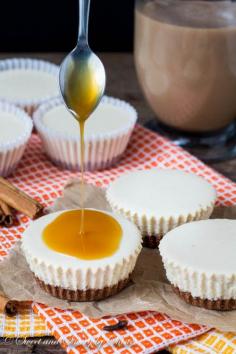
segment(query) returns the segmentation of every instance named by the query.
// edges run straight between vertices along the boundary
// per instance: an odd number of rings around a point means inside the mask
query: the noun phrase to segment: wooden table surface
[[[138,84],[135,72],[132,54],[122,53],[103,53],[100,56],[105,66],[107,75],[107,81],[106,94],[123,99],[131,103],[137,109],[139,116],[139,122],[143,124],[154,117],[154,115],[146,103],[144,99]],[[14,340],[5,340],[3,337],[0,341],[0,354],[13,354],[17,353],[28,354],[64,354],[65,352],[57,343],[53,344],[46,344],[48,338],[44,338],[46,343],[42,344],[32,343],[22,345]],[[64,53],[23,53],[17,54],[2,53],[0,55],[0,59],[12,57],[24,57],[39,58],[51,61],[59,65],[65,55]],[[211,164],[212,167],[233,180],[236,180],[236,159],[232,160]],[[162,351],[163,354],[167,352]]]

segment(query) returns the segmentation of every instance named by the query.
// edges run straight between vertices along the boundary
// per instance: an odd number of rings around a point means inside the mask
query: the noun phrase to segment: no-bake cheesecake
[[[143,234],[144,240],[144,245],[150,247],[156,247],[159,241],[166,232],[184,223],[196,220],[209,218],[213,210],[216,199],[216,193],[213,187],[203,178],[193,174],[171,169],[161,170],[156,168],[148,170],[139,170],[130,172],[119,177],[108,186],[106,194],[107,199],[113,210],[126,217],[137,225]]]
[[[71,301],[84,301],[99,300],[115,294],[126,286],[129,281],[141,248],[141,236],[136,226],[122,217],[106,212],[102,212],[97,210],[85,209],[84,220],[84,235],[79,234],[79,221],[81,217],[81,210],[74,210],[58,212],[47,215],[33,222],[25,232],[22,241],[22,248],[30,268],[40,286],[47,292],[54,296]]]
[[[27,113],[15,106],[2,101],[0,104],[0,166],[0,176],[7,176],[12,173],[18,164],[22,157],[26,147],[28,141],[31,135],[33,125],[32,120]]]
[[[167,277],[176,293],[187,302],[193,305],[214,310],[231,310],[236,309],[236,259],[235,255],[236,245],[236,221],[224,219],[212,219],[208,220],[198,221],[183,225],[171,231],[161,240],[159,248],[166,272]]]
[[[55,97],[59,95],[59,89],[58,78],[59,70],[58,66],[47,61],[25,58],[16,58],[10,59],[0,60],[0,99],[14,104],[26,110],[31,115],[38,105],[48,99]]]
[[[85,133],[85,144],[84,165],[86,170],[99,170],[107,168],[114,164],[122,155],[126,148],[137,119],[137,114],[134,108],[127,103],[123,101],[109,97],[103,97],[102,101],[86,122]],[[35,113],[33,118],[37,130],[42,139],[46,153],[54,163],[65,168],[76,170],[80,170],[80,131],[78,122],[66,108],[60,99],[56,99],[47,102],[39,107]]]

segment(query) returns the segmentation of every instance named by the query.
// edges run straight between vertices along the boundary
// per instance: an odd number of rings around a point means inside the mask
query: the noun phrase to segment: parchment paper
[[[201,324],[227,331],[236,331],[236,311],[224,312],[211,311],[195,307],[187,304],[176,295],[173,292],[166,278],[158,250],[143,249],[138,260],[132,279],[132,283],[125,289],[118,294],[107,299],[97,302],[71,303],[52,297],[41,290],[36,283],[30,270],[20,249],[20,244],[17,244],[7,259],[0,263],[0,291],[3,291],[10,299],[14,299],[22,301],[31,300],[46,304],[50,306],[66,309],[75,309],[91,317],[97,318],[107,315],[114,315],[125,313],[147,310],[151,310],[165,313],[174,319],[190,323],[194,323]],[[49,211],[53,211],[78,207],[79,205],[79,184],[75,179],[67,185],[63,196],[56,201]],[[87,184],[86,189],[85,206],[109,211],[109,207],[105,199],[104,190]],[[226,208],[222,207],[215,210],[213,217],[220,217],[235,218],[236,214],[236,207]]]

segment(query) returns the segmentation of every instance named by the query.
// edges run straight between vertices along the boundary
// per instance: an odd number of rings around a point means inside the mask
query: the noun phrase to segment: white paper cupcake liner
[[[121,129],[104,134],[94,134],[87,138],[85,136],[85,169],[91,171],[104,169],[110,167],[122,156],[127,146],[137,119],[137,112],[131,105],[118,99],[105,96],[101,101],[120,107],[129,113],[129,119],[127,119],[127,123]],[[54,132],[49,129],[43,124],[42,119],[46,112],[57,106],[62,104],[62,99],[58,98],[57,99],[51,100],[41,105],[33,116],[34,123],[39,134],[43,142],[45,150],[50,159],[56,164],[64,168],[72,170],[80,170],[80,140],[71,135]]]
[[[27,113],[15,106],[5,102],[0,102],[0,112],[2,111],[13,114],[21,120],[25,126],[24,132],[13,140],[4,143],[0,141],[0,175],[5,177],[12,173],[21,159],[22,157],[28,141],[31,135],[32,130],[33,126],[32,120]]]
[[[14,58],[8,59],[0,60],[0,71],[4,71],[18,69],[28,69],[40,71],[49,73],[58,78],[58,93],[54,95],[46,95],[38,99],[18,99],[20,100],[15,99],[11,99],[0,97],[0,100],[8,102],[18,106],[26,111],[30,115],[32,116],[33,112],[37,109],[40,104],[49,99],[57,97],[60,94],[59,89],[59,66],[49,62],[42,60],[33,59],[27,58]]]

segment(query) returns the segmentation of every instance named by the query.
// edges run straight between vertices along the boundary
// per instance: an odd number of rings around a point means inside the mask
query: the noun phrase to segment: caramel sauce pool
[[[119,223],[114,218],[107,214],[98,211],[85,209],[84,212],[84,233],[80,235],[78,221],[81,220],[81,210],[75,210],[63,212],[44,229],[43,234],[43,240],[49,248],[55,251],[72,256],[85,260],[93,260],[111,256],[114,254],[119,247],[122,236],[122,229]]]

